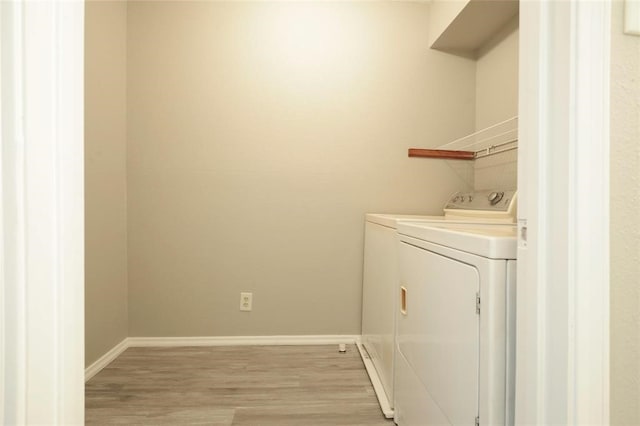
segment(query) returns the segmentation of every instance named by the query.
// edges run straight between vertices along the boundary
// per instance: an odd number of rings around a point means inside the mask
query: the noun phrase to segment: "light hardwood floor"
[[[340,354],[336,345],[321,346],[252,346],[230,347],[134,348],[129,348],[112,363],[86,383],[86,424],[171,424],[279,426],[296,425],[393,426],[393,422],[383,417],[356,347],[348,344],[346,353]]]

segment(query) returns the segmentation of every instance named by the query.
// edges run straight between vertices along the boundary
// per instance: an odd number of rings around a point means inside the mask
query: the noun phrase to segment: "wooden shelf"
[[[471,151],[444,150],[436,149],[427,149],[409,148],[408,152],[408,156],[411,157],[434,158],[445,159],[472,160],[476,159],[475,158],[475,152]]]

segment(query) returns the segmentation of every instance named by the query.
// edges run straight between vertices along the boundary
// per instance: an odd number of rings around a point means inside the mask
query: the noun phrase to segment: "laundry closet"
[[[439,424],[640,424],[639,315],[640,240],[638,231],[640,150],[640,4],[636,1],[297,1],[87,1],[62,2],[0,1],[2,116],[0,291],[1,353],[0,416],[6,424],[216,424],[231,426],[323,424],[377,426]]]
[[[518,2],[458,3],[436,3],[432,5],[429,28],[431,48],[476,60],[476,131],[453,141],[448,141],[435,148],[410,148],[407,155],[418,160],[428,158],[449,162],[452,167],[465,168],[465,162],[472,164],[471,189],[461,188],[447,200],[443,200],[443,211],[435,215],[411,215],[388,212],[366,214],[365,227],[362,339],[358,346],[385,416],[402,425],[425,424],[514,424],[515,367],[516,241],[518,119]]]
[[[375,212],[441,216],[444,203],[457,191],[465,194],[500,189],[515,195],[517,168],[517,132],[518,82],[518,3],[514,1],[490,2],[88,2],[86,17],[86,365],[92,375],[129,346],[203,344],[290,344],[355,343],[363,333],[362,300],[365,213]],[[492,152],[470,161],[414,155],[418,150],[468,150],[474,147]],[[488,146],[484,140],[450,145],[482,130],[501,140]]]

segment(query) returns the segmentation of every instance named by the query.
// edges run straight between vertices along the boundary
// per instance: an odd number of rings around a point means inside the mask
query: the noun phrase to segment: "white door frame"
[[[0,344],[3,356],[0,366],[0,424],[51,424],[78,425],[84,423],[84,180],[83,137],[84,7],[82,1],[15,1],[0,3],[1,31],[1,96],[2,126],[0,160],[0,212],[2,235],[0,242]]]
[[[517,424],[605,424],[609,422],[608,403],[608,225],[609,3],[604,1],[522,1],[520,27],[520,94],[519,225],[527,230],[527,241],[520,238],[518,288],[517,400],[516,419]],[[2,112],[1,191],[0,292],[4,301],[0,306],[0,344],[4,357],[0,365],[0,419],[5,423],[83,424],[83,344],[83,61],[84,7],[82,2],[0,2],[2,22]]]
[[[522,1],[520,5],[520,87],[519,122],[520,126],[519,169],[519,226],[521,231],[518,254],[518,290],[516,424],[609,424],[609,97],[610,3],[605,1]]]

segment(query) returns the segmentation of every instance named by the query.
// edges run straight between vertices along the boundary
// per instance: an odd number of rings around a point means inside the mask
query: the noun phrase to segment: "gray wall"
[[[476,130],[480,130],[518,115],[518,37],[519,37],[517,16],[510,22],[480,51],[476,66],[476,109],[475,118]],[[474,183],[475,189],[508,188],[517,188],[517,150],[504,153],[476,160],[474,166]]]
[[[128,336],[127,254],[126,171],[126,17],[127,7],[126,2],[92,2],[86,2],[85,99],[85,234],[86,241],[85,278],[85,323],[86,364],[89,365]]]
[[[359,334],[364,212],[438,213],[449,194],[465,186],[471,174],[453,170],[443,160],[407,159],[407,148],[436,146],[473,131],[475,107],[475,62],[431,50],[427,46],[428,4],[397,2],[134,2],[129,5],[128,34],[128,145],[129,315],[131,336]],[[254,292],[254,310],[248,313],[238,310],[240,291]]]
[[[611,285],[611,372],[611,424],[616,425],[640,425],[640,38],[622,34],[623,6],[622,1],[614,1],[612,14],[611,97]]]

